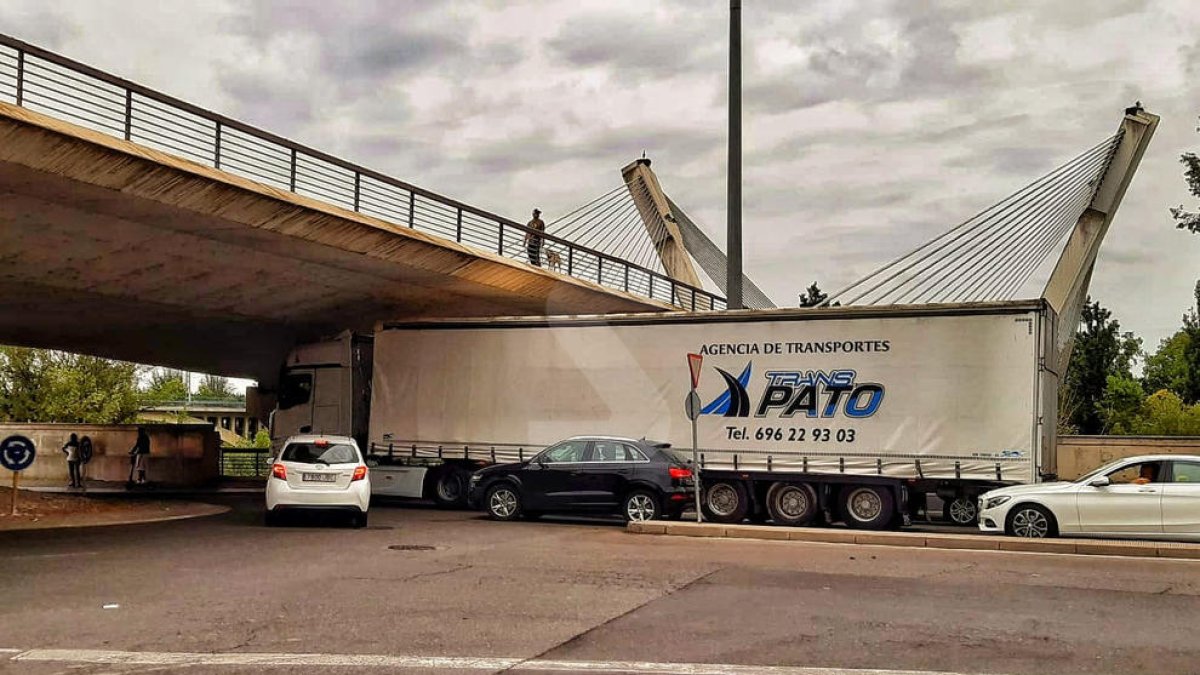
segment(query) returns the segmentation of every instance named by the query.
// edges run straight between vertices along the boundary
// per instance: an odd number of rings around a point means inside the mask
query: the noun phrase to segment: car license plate
[[[337,479],[335,474],[304,473],[302,475],[302,480],[306,482],[333,482]]]

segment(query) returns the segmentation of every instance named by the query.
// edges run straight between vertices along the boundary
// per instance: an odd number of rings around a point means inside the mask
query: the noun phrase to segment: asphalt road
[[[966,673],[1200,673],[1200,562],[664,537],[626,534],[618,525],[572,521],[493,523],[474,514],[419,508],[373,507],[371,527],[363,531],[326,525],[263,528],[257,499],[228,498],[235,511],[207,519],[150,525],[0,534],[0,671],[40,673],[164,672],[347,672],[366,669],[412,672],[760,672],[734,666],[794,666],[779,673],[838,673],[848,668]],[[680,663],[732,664],[689,670]],[[345,655],[363,655],[357,669]],[[450,657],[483,658],[469,664]]]

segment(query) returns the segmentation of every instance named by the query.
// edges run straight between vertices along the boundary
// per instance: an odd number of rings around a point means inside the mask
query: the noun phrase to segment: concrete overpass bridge
[[[650,268],[550,234],[544,235],[562,259],[557,272],[525,263],[524,225],[339,159],[0,34],[0,343],[55,348],[271,382],[287,348],[349,328],[369,331],[378,320],[442,316],[539,315],[724,308],[723,298]]]

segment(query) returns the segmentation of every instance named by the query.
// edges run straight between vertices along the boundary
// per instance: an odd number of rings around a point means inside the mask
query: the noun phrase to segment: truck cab
[[[363,448],[368,447],[368,429],[372,373],[373,337],[345,331],[333,340],[299,346],[292,350],[282,368],[276,395],[276,403],[271,420],[272,453],[276,454],[288,437],[303,434],[351,436]]]

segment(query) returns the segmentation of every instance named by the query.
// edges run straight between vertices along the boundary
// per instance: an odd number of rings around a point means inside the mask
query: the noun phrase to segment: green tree
[[[1188,336],[1187,342],[1182,351],[1182,358],[1186,370],[1180,395],[1184,401],[1193,404],[1200,403],[1200,281],[1198,281],[1194,289],[1195,306],[1184,316],[1182,332]]]
[[[244,448],[263,449],[270,448],[271,442],[270,434],[266,429],[260,428],[257,432],[253,439],[241,438],[235,443],[235,447],[240,448]]]
[[[1082,308],[1081,321],[1064,384],[1070,390],[1060,400],[1066,399],[1075,403],[1073,410],[1060,410],[1060,415],[1068,415],[1069,425],[1083,434],[1100,434],[1105,425],[1100,406],[1106,392],[1110,375],[1130,378],[1133,364],[1140,352],[1141,341],[1130,333],[1121,333],[1119,322],[1112,318],[1111,312],[1089,297]]]
[[[1108,375],[1104,393],[1098,405],[1098,411],[1103,424],[1102,432],[1106,434],[1123,435],[1135,433],[1139,426],[1142,408],[1146,398],[1142,385],[1134,378],[1121,375]]]
[[[205,375],[201,380],[196,392],[196,398],[206,400],[225,400],[240,399],[244,396],[235,392],[230,382],[227,378],[215,375]]]
[[[828,297],[827,293],[822,292],[817,283],[813,282],[805,291],[799,295],[799,307],[814,307],[825,301]]]
[[[133,422],[138,411],[137,384],[141,368],[134,364],[57,351],[2,346],[0,350],[0,418],[11,421],[95,423],[102,424]]]
[[[183,371],[165,368],[157,368],[152,371],[149,383],[142,394],[142,400],[146,403],[151,404],[172,401],[182,401],[188,398],[188,390]]]
[[[1145,390],[1155,392],[1161,390],[1171,391],[1182,398],[1185,394],[1188,375],[1188,365],[1184,356],[1191,338],[1186,331],[1180,330],[1173,335],[1162,340],[1155,352],[1146,356],[1142,383]]]
[[[1181,155],[1180,161],[1185,166],[1184,177],[1188,185],[1189,191],[1193,197],[1200,198],[1200,158],[1194,153],[1188,152]],[[1183,205],[1169,209],[1178,228],[1187,230],[1194,233],[1200,233],[1200,212],[1188,211],[1184,209]]]
[[[1131,431],[1136,434],[1174,436],[1185,436],[1200,435],[1200,405],[1187,405],[1173,392],[1162,390],[1147,397],[1142,406],[1135,426]]]

